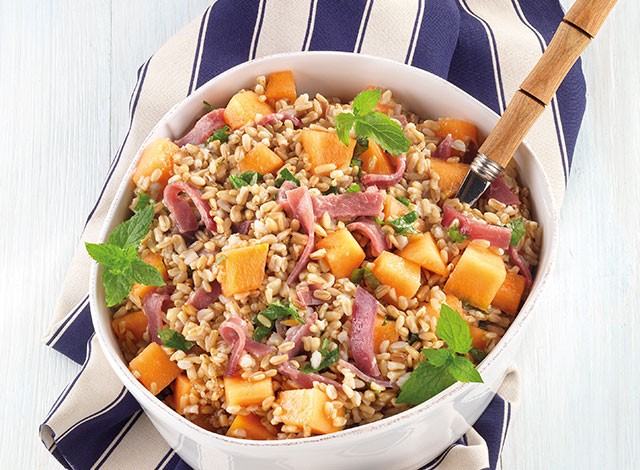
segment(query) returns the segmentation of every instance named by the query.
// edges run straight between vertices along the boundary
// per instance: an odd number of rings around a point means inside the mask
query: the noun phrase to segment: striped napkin
[[[339,50],[382,56],[431,71],[465,90],[500,114],[519,85],[549,42],[564,13],[556,0],[296,0],[218,0],[199,18],[176,35],[140,67],[130,103],[130,127],[110,167],[104,187],[87,221],[82,240],[96,240],[114,193],[139,145],[157,121],[176,103],[216,75],[242,62],[276,53],[305,50]],[[90,316],[87,284],[91,262],[81,244],[74,256],[50,328],[45,337],[46,344],[82,365],[79,373],[52,406],[39,431],[46,448],[67,468],[165,468],[172,469],[189,468],[162,439],[107,364],[95,337]],[[585,103],[585,83],[578,63],[569,74],[557,95],[528,136],[528,143],[543,161],[558,205],[562,199]],[[497,468],[513,407],[518,401],[518,376],[510,370],[498,394],[471,431],[424,468],[453,469]]]

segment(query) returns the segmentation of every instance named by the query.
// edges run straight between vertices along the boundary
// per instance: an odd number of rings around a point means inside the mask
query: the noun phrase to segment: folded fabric
[[[541,54],[564,14],[556,0],[377,0],[268,0],[218,0],[197,19],[166,43],[138,70],[138,79],[130,100],[130,127],[107,174],[107,180],[88,219],[81,241],[95,241],[117,188],[139,146],[156,122],[176,103],[216,75],[242,62],[276,53],[305,50],[339,50],[381,56],[428,70],[459,86],[500,114],[520,83]],[[48,448],[66,468],[188,468],[163,440],[106,363],[93,332],[88,301],[88,281],[91,261],[81,243],[74,256],[50,327],[44,342],[82,365],[81,371],[54,404],[40,429],[41,438]],[[585,86],[579,63],[571,71],[553,101],[526,139],[542,161],[558,204],[562,199],[577,135],[585,105]],[[496,468],[508,426],[512,406],[517,400],[517,373],[510,370],[497,396],[471,431],[425,468]]]

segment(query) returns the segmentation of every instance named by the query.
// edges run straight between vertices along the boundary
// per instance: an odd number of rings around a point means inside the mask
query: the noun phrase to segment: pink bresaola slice
[[[342,388],[341,384],[333,380],[316,373],[305,373],[296,368],[290,361],[286,361],[278,367],[278,372],[283,375],[289,378],[297,387],[306,389],[313,388],[314,382],[323,383],[328,385],[332,385],[338,389]]]
[[[142,309],[147,319],[147,329],[150,340],[160,345],[164,345],[156,332],[163,327],[163,318],[162,316],[164,307],[170,302],[170,294],[167,288],[158,289],[149,293],[144,297],[143,302]]]
[[[370,187],[374,186],[380,189],[386,189],[398,183],[402,178],[406,169],[406,155],[402,154],[396,157],[396,168],[394,174],[368,174],[362,177],[361,181],[366,187]],[[364,216],[369,214],[360,214]]]
[[[452,147],[453,139],[451,134],[448,134],[438,145],[436,149],[431,153],[431,158],[435,158],[445,160],[449,159],[452,155]]]
[[[306,187],[298,187],[300,188],[291,189],[286,192],[286,198],[293,217],[299,220],[302,228],[307,232],[308,238],[307,243],[289,276],[286,284],[291,285],[297,281],[300,274],[306,267],[310,259],[310,256],[314,249],[315,245],[315,231],[314,210],[311,197]]]
[[[377,223],[370,219],[363,218],[359,218],[347,225],[347,229],[351,231],[359,231],[365,235],[370,241],[371,253],[377,257],[384,251],[390,249],[390,245],[388,242],[386,237]]]
[[[366,382],[370,382],[378,385],[385,388],[395,388],[399,386],[395,383],[387,380],[381,380],[370,376],[366,374],[360,370],[354,365],[342,359],[339,359],[337,364],[341,367],[345,368],[353,372],[357,377]]]
[[[527,262],[520,254],[514,246],[510,246],[508,252],[509,250],[510,259],[514,265],[516,265],[525,279],[525,284],[527,289],[530,289],[532,285],[532,275],[529,264]]]
[[[199,223],[187,201],[179,197],[181,192],[186,193],[191,199],[207,229],[213,232],[217,231],[217,225],[210,214],[210,210],[209,203],[202,199],[202,194],[199,190],[188,184],[180,181],[171,183],[165,187],[163,197],[163,202],[173,217],[175,221],[178,231],[183,234],[195,231],[199,228]]]
[[[315,216],[319,220],[326,212],[332,219],[343,220],[349,220],[364,216],[380,217],[384,200],[384,193],[375,188],[369,188],[364,192],[358,192],[335,195],[328,195],[315,197],[312,199]]]
[[[322,288],[322,286],[318,284],[310,284],[308,285],[298,285],[296,288],[296,294],[299,301],[304,307],[317,306],[326,303],[326,301],[316,298],[312,293],[317,290]]]
[[[478,221],[474,220],[450,207],[445,205],[442,223],[444,227],[450,228],[455,220],[459,221],[458,231],[471,239],[480,239],[489,241],[492,246],[505,249],[509,247],[511,239],[511,229],[507,227],[501,227],[485,224]]]
[[[228,362],[226,373],[227,376],[231,376],[236,373],[241,355],[245,350],[251,354],[261,357],[275,350],[270,346],[251,339],[248,331],[246,322],[241,317],[232,317],[221,324],[218,331],[223,340],[232,346],[232,350]]]
[[[502,177],[498,176],[490,185],[488,193],[489,197],[494,199],[506,205],[510,205],[519,206],[521,203],[517,195],[513,191],[506,183]]]
[[[303,338],[308,336],[311,334],[310,327],[317,321],[318,317],[317,312],[313,312],[307,316],[304,324],[297,325],[288,329],[285,335],[285,342],[290,342],[294,343],[294,347],[287,352],[289,358],[295,357],[302,349],[302,344]]]
[[[358,285],[354,298],[353,307],[353,312],[351,318],[351,326],[349,334],[351,353],[357,368],[369,376],[376,377],[380,376],[380,372],[375,359],[373,339],[376,314],[377,316],[378,303],[375,297]]]
[[[257,124],[263,126],[268,125],[272,125],[278,122],[283,122],[286,120],[290,120],[294,127],[299,128],[303,127],[302,121],[296,116],[287,112],[279,112],[270,114],[262,118]]]
[[[220,284],[215,280],[211,285],[211,291],[209,292],[202,287],[197,288],[190,296],[187,302],[188,305],[191,305],[197,309],[200,310],[207,308],[213,303],[217,301],[221,293],[221,288]]]
[[[175,141],[176,145],[181,147],[187,144],[198,145],[205,143],[212,134],[217,130],[225,126],[227,124],[224,120],[224,108],[219,108],[208,113],[199,119],[191,130],[181,138]]]

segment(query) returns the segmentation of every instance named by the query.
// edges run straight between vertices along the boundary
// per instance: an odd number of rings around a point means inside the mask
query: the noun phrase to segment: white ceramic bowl
[[[160,433],[185,461],[194,468],[236,469],[267,468],[290,469],[357,469],[362,468],[415,469],[431,460],[469,429],[490,402],[516,352],[524,326],[548,277],[556,249],[557,217],[548,181],[539,162],[524,143],[516,156],[522,180],[531,190],[535,217],[543,228],[544,238],[537,275],[531,292],[517,318],[497,346],[478,367],[485,384],[456,384],[429,401],[390,418],[333,434],[297,440],[269,441],[245,441],[211,433],[192,424],[151,395],[128,371],[110,326],[111,315],[105,304],[103,288],[98,280],[99,268],[94,266],[91,277],[91,307],[93,323],[107,359],[120,379],[141,405]],[[177,138],[183,135],[202,110],[202,100],[222,107],[239,88],[252,86],[256,76],[284,69],[293,70],[298,92],[350,99],[367,86],[373,84],[392,89],[395,97],[412,111],[425,118],[452,116],[476,123],[481,133],[485,136],[497,122],[497,115],[472,97],[444,80],[425,71],[388,60],[368,56],[333,52],[312,52],[277,55],[240,65],[214,78],[168,112],[152,131],[144,144],[161,137]],[[133,188],[129,178],[140,155],[138,151],[110,209],[99,241],[105,241],[112,230],[126,215]]]

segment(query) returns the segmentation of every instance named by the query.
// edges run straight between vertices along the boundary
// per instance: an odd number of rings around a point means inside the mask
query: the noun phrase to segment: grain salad
[[[411,103],[399,103],[390,91],[371,86],[348,102],[319,95],[297,94],[293,73],[284,71],[258,77],[253,88],[238,91],[223,109],[205,103],[191,130],[179,140],[154,140],[144,150],[133,174],[134,196],[129,207],[133,215],[115,229],[105,244],[87,244],[88,253],[101,264],[106,301],[113,311],[112,327],[132,374],[154,395],[187,419],[212,432],[243,439],[289,439],[329,433],[390,417],[432,397],[457,381],[482,381],[475,366],[493,349],[514,320],[531,287],[542,238],[541,229],[532,218],[528,189],[520,185],[515,165],[509,166],[473,208],[454,197],[481,142],[475,125],[450,117],[429,120],[411,113]]]

